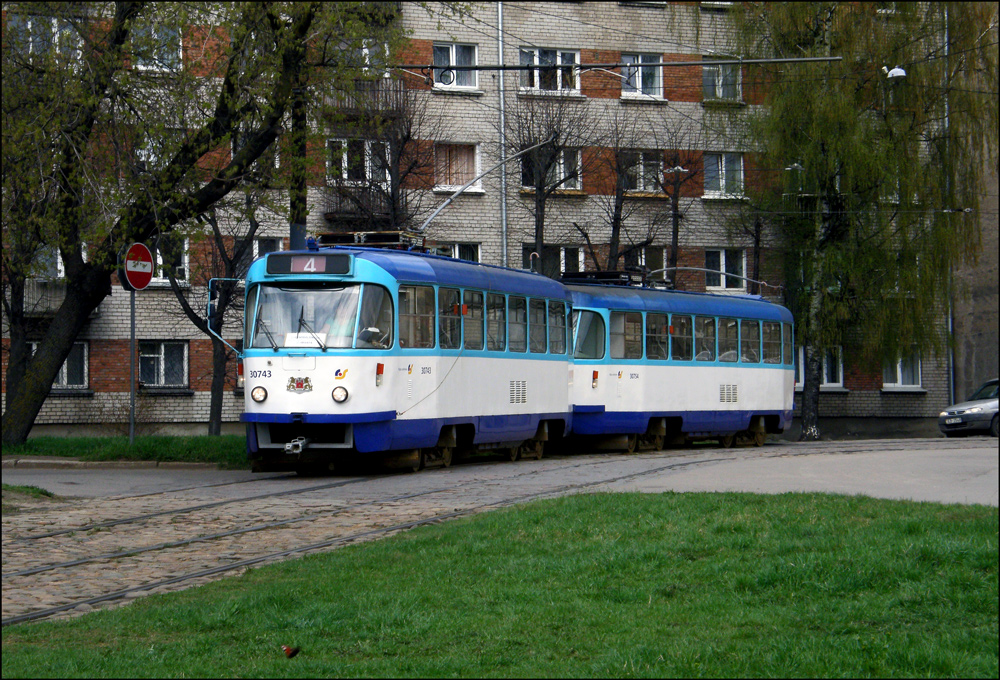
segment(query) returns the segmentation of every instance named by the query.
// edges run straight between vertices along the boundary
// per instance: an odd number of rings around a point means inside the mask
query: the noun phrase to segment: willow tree
[[[24,442],[57,374],[90,315],[111,292],[111,280],[123,245],[164,236],[201,214],[247,181],[253,164],[274,143],[308,64],[307,51],[334,42],[344,52],[363,50],[372,33],[371,12],[396,12],[396,3],[281,3],[5,2],[2,61],[3,301],[5,331],[9,332],[3,444]],[[57,250],[65,272],[65,299],[41,330],[35,353],[29,350],[30,315],[25,313],[25,283],[36,274],[40,252]],[[326,83],[356,76],[356,69],[332,67],[307,74],[311,93],[321,97]],[[241,135],[238,151],[230,151],[235,130]]]
[[[997,9],[995,3],[740,3],[731,14],[736,27],[734,51],[744,57],[841,57],[839,62],[782,64],[755,72],[767,92],[762,106],[748,114],[746,146],[762,154],[761,168],[773,169],[769,177],[747,184],[747,191],[771,216],[785,246],[789,301],[798,322],[797,340],[806,349],[802,411],[803,439],[818,438],[819,381],[823,353],[834,346],[851,347],[869,370],[916,352],[941,352],[948,341],[945,317],[953,266],[975,257],[980,238],[979,198],[987,160],[995,168],[997,135]]]

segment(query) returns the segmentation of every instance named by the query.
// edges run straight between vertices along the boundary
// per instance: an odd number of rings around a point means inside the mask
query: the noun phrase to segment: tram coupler
[[[301,454],[303,450],[305,450],[309,444],[310,440],[301,436],[293,439],[284,445],[284,450],[286,454]]]

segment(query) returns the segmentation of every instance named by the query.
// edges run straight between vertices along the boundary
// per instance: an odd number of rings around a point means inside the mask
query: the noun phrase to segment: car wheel
[[[990,432],[993,437],[998,437],[998,415],[995,415],[992,420],[990,428]]]

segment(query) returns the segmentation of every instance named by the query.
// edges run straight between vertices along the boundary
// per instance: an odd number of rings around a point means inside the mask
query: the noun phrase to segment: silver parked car
[[[998,437],[998,379],[993,379],[985,383],[964,402],[950,406],[939,414],[939,428],[947,437],[951,437],[980,432],[984,433],[988,432],[994,437]]]

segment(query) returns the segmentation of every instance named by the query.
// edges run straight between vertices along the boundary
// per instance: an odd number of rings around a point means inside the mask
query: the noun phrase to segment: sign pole
[[[134,442],[135,422],[135,365],[136,361],[135,334],[135,289],[130,290],[130,297],[131,331],[129,360],[130,368],[130,404],[129,427],[129,447],[133,446]]]

